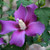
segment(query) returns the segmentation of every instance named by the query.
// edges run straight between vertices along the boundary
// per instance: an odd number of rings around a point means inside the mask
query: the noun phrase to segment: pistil
[[[26,26],[24,22],[20,19],[21,20],[17,19],[19,21],[19,25],[21,30],[25,30],[26,28]]]

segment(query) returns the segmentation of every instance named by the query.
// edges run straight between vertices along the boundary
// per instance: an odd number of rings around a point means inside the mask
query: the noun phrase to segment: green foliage
[[[16,47],[18,46],[8,44],[5,48],[2,48],[2,50],[25,50],[25,46],[26,47],[24,43],[23,47]]]
[[[10,32],[9,31],[8,36],[10,36],[14,33],[12,32]]]
[[[24,7],[25,6],[26,7],[28,5],[33,3],[33,0],[19,0],[15,3],[17,3],[17,7],[18,9],[21,3],[22,3]]]
[[[46,29],[42,35],[42,38],[46,44],[46,45],[50,44],[48,43],[50,36],[49,34]]]
[[[40,37],[38,34],[34,37],[33,36],[33,41],[34,43],[38,43],[42,41],[41,35]]]
[[[11,9],[5,13],[9,14],[7,15],[9,16],[13,16],[14,18],[14,12],[16,11]]]
[[[50,15],[50,8],[40,8],[35,10],[35,14],[37,15],[38,19],[38,21],[43,22],[41,23],[45,24],[45,30],[41,37],[46,45],[47,47],[50,36],[49,31],[48,33],[49,28],[47,27],[50,27],[49,25]],[[41,44],[42,44],[42,43],[41,42]]]
[[[49,24],[47,30],[50,31],[50,26]]]
[[[33,44],[33,37],[27,36],[26,37],[26,43],[29,45]]]
[[[41,42],[39,43],[38,44],[45,47],[49,45],[44,42]]]
[[[46,25],[44,26],[48,26],[50,17],[50,8],[39,8],[35,10],[35,14],[37,15],[39,21],[40,21],[44,24]]]

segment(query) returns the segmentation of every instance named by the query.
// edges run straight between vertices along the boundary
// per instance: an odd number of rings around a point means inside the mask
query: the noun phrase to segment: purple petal
[[[4,42],[3,38],[0,38],[0,45],[4,44]]]
[[[30,7],[27,7],[27,13],[25,18],[25,22],[28,23],[32,22],[37,20],[37,18],[33,11]]]
[[[33,11],[38,8],[38,6],[34,4],[31,4],[26,7],[30,7],[32,10]]]
[[[22,47],[24,45],[25,39],[25,31],[20,31],[22,32],[16,31],[12,34],[12,36],[10,42],[11,46],[13,44],[17,46]]]
[[[26,14],[26,10],[24,6],[22,6],[22,3],[19,8],[17,8],[19,9],[15,11],[14,15],[16,20],[17,20],[17,18],[24,20]]]
[[[28,29],[26,31],[26,35],[31,36],[35,36],[33,35],[39,34],[40,35],[44,32],[45,28],[44,24],[43,24],[39,22],[33,22],[28,25]]]
[[[5,34],[10,32],[13,31],[17,30],[16,25],[17,25],[16,22],[12,21],[6,21],[0,20],[0,24],[2,27],[1,26],[2,29],[0,33],[1,34]]]

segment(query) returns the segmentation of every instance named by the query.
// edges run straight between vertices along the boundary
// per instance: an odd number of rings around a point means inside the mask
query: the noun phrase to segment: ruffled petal
[[[0,45],[4,44],[4,42],[3,38],[0,38]]]
[[[13,44],[17,46],[22,47],[24,45],[25,39],[25,31],[22,31],[18,32],[20,31],[15,31],[12,35],[10,42],[11,46]]]
[[[19,9],[15,11],[14,15],[16,20],[17,20],[17,18],[24,20],[26,14],[26,10],[24,6],[22,6],[22,3],[19,8],[17,8]]]
[[[1,29],[0,34],[5,34],[10,32],[13,31],[17,30],[16,25],[17,25],[16,22],[12,21],[6,21],[0,20]]]
[[[38,6],[34,4],[31,4],[26,7],[30,7],[32,10],[33,11],[38,8]]]
[[[35,36],[33,35],[39,34],[40,35],[44,32],[45,28],[44,24],[43,24],[39,22],[33,22],[29,24],[27,30],[26,31],[26,35],[31,36]]]
[[[37,16],[34,14],[33,10],[29,7],[27,7],[27,13],[25,18],[25,22],[28,23],[32,22],[37,20]]]
[[[38,8],[35,4],[31,4],[26,7],[27,11],[26,17],[25,18],[25,22],[28,24],[29,23],[37,20],[37,17],[34,13],[34,11],[37,7]]]

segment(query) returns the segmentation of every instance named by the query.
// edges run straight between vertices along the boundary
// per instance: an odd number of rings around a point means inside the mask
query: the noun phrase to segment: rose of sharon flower
[[[45,29],[44,23],[43,25],[41,22],[35,20],[37,20],[36,14],[35,16],[34,11],[36,8],[39,8],[34,4],[29,5],[25,8],[26,7],[22,6],[22,3],[16,12],[15,10],[14,17],[15,15],[15,20],[17,21],[6,21],[0,20],[0,22],[2,26],[2,32],[1,30],[0,34],[4,34],[8,33],[12,31],[14,31],[11,37],[10,44],[12,45],[13,44],[17,46],[22,47],[24,45],[25,39],[25,34],[28,36],[35,36],[37,34],[41,35],[44,31]]]
[[[2,38],[0,38],[0,45],[4,44],[4,39]]]

